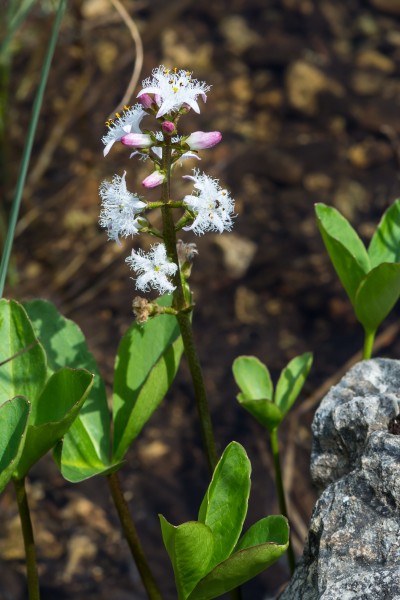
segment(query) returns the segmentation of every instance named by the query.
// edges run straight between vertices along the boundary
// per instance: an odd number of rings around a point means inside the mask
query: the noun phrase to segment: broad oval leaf
[[[284,417],[284,415],[278,406],[273,402],[265,399],[249,400],[243,397],[241,393],[236,397],[243,408],[249,412],[252,416],[258,420],[258,422],[270,432],[276,428],[280,424]]]
[[[225,450],[214,471],[213,476],[200,508],[198,520],[208,526],[213,533],[214,549],[211,561],[211,568],[228,557],[231,553],[239,538],[247,511],[250,486],[251,464],[243,447],[236,442],[231,442]]]
[[[113,405],[114,428],[113,455],[114,461],[122,460],[131,443],[139,434],[144,426],[163,399],[169,388],[177,372],[183,350],[183,346],[176,317],[168,314],[162,314],[141,325],[134,323],[124,335],[119,346],[116,361],[114,380]],[[169,305],[171,297],[164,297],[159,299],[160,304]]]
[[[241,585],[256,576],[272,564],[288,549],[289,532],[287,522],[283,517],[275,517],[279,522],[269,523],[264,519],[252,527],[242,539],[247,545],[236,551],[226,560],[218,565],[201,580],[190,595],[188,600],[211,600]],[[256,542],[263,539],[265,533],[264,541],[257,543]]]
[[[110,423],[111,417],[108,405],[104,382],[100,374],[95,360],[87,345],[84,335],[77,324],[61,315],[53,304],[44,300],[35,300],[24,304],[34,328],[46,351],[49,367],[52,372],[64,367],[79,368],[84,368],[95,375],[94,383],[82,409],[63,439],[54,449],[54,457],[65,479],[74,482],[81,481],[95,475],[105,474],[118,467],[110,462],[111,448]]]
[[[11,478],[12,474],[16,467],[23,448],[30,409],[30,405],[26,398],[22,397],[16,397],[7,401],[0,406],[0,493]]]
[[[23,396],[32,401],[39,395],[43,388],[46,380],[46,358],[43,348],[36,337],[31,323],[23,307],[18,303],[12,300],[0,299],[0,404],[16,396]]]
[[[384,262],[393,263],[400,263],[400,200],[396,200],[385,212],[371,240],[368,250],[371,262],[371,268],[375,267]]]
[[[312,353],[308,352],[300,356],[293,358],[281,372],[276,388],[274,401],[280,409],[283,415],[286,415],[297,398],[304,384],[312,365],[313,357]]]
[[[400,295],[400,264],[396,263],[382,263],[370,271],[361,283],[356,296],[355,310],[357,319],[361,322],[365,330],[369,332],[375,332],[380,324],[392,309],[398,300]]]
[[[273,515],[264,518],[252,525],[242,537],[239,541],[235,549],[235,552],[265,543],[273,543],[284,546],[287,546],[289,541],[289,530],[288,521],[283,515]]]
[[[268,368],[257,358],[253,356],[241,356],[236,358],[233,364],[233,372],[235,380],[242,393],[242,397],[251,400],[264,399],[273,400],[273,386]]]
[[[161,515],[159,514],[164,544],[170,557],[173,567],[178,595],[179,600],[186,600],[196,585],[204,576],[208,571],[208,567],[213,551],[213,536],[211,530],[207,526],[202,523],[196,522],[188,522],[178,526],[173,526]]]
[[[93,375],[84,370],[74,370],[65,368],[58,371],[51,376],[38,399],[32,403],[31,413],[29,418],[25,444],[19,461],[13,477],[19,479],[25,476],[31,467],[63,437],[76,417],[84,402],[89,392],[93,382]]]
[[[333,265],[353,305],[355,301],[355,296],[359,285],[362,279],[370,269],[370,260],[367,252],[360,238],[347,220],[335,209],[324,204],[320,203],[315,205],[318,226],[326,248],[331,259]]]

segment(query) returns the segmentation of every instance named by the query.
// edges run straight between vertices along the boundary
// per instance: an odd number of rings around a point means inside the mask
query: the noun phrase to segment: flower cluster
[[[164,152],[168,152],[170,170],[181,160],[192,158],[200,159],[197,151],[213,147],[221,141],[221,133],[217,131],[209,132],[196,131],[187,136],[178,135],[177,127],[180,117],[192,109],[199,114],[198,97],[206,101],[210,86],[193,78],[189,71],[175,69],[169,70],[162,65],[152,71],[152,76],[142,82],[142,88],[138,95],[139,103],[131,107],[125,106],[122,111],[106,122],[108,131],[102,139],[105,157],[117,141],[133,149],[131,157],[135,155],[152,160],[155,168],[142,182],[144,188],[153,188],[162,185],[162,200],[158,205],[170,203],[167,182],[171,176],[165,169]],[[218,181],[193,168],[193,175],[184,176],[193,183],[194,191],[179,202],[173,202],[174,208],[181,208],[185,212],[176,225],[176,229],[192,230],[195,234],[202,234],[208,231],[224,232],[232,229],[234,214],[234,202],[227,191],[221,188]],[[126,189],[126,171],[123,176],[115,175],[111,182],[105,181],[100,185],[101,209],[99,222],[101,226],[107,229],[109,239],[119,242],[119,237],[127,237],[144,230],[163,239],[163,233],[153,229],[142,213],[151,206]],[[176,263],[168,257],[166,247],[163,243],[152,246],[147,254],[140,249],[132,252],[126,261],[137,274],[136,288],[146,292],[152,288],[161,293],[172,293],[176,287],[173,282],[178,271],[185,279],[189,276],[193,257],[197,252],[194,244],[186,245],[179,241]],[[141,122],[146,115],[151,115],[158,120],[159,129],[155,131],[141,131]],[[181,257],[183,247],[187,248],[185,259]]]

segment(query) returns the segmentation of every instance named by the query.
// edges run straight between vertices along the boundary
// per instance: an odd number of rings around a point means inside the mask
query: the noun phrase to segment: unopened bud
[[[153,103],[154,103],[152,97],[148,94],[144,94],[140,96],[139,95],[139,100],[142,105],[144,109],[148,109],[152,107]]]
[[[208,132],[204,132],[198,131],[191,134],[185,141],[191,150],[200,150],[210,148],[214,146],[220,142],[222,138],[222,134],[218,131]]]
[[[175,131],[175,125],[173,122],[169,121],[164,121],[162,124],[162,129],[164,133],[168,135],[172,135]]]
[[[165,178],[165,174],[160,171],[155,171],[152,173],[142,181],[142,185],[146,188],[152,188],[156,187],[160,185],[164,182]]]
[[[188,279],[191,273],[192,264],[194,258],[198,253],[197,247],[195,243],[184,243],[181,239],[178,240],[176,245],[178,256],[179,263],[181,271],[185,278]]]
[[[139,148],[146,148],[152,146],[154,143],[150,135],[146,134],[134,133],[128,133],[121,138],[122,144],[132,147]]]

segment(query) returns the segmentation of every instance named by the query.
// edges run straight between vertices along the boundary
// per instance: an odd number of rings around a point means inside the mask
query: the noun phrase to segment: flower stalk
[[[288,514],[285,497],[279,452],[278,429],[277,427],[270,431],[270,441],[273,458],[274,469],[275,473],[276,489],[277,490],[279,507],[281,514],[288,518]],[[295,569],[295,557],[291,541],[289,536],[289,544],[287,552],[290,571],[292,576]]]
[[[194,341],[190,315],[185,311],[186,303],[180,272],[176,243],[176,231],[169,204],[170,192],[171,150],[171,142],[169,137],[165,135],[165,146],[163,154],[163,170],[168,174],[162,187],[161,200],[163,202],[162,213],[164,241],[169,259],[179,266],[172,283],[176,286],[173,298],[173,306],[178,312],[176,317],[180,328],[186,358],[188,362],[194,388],[197,409],[199,417],[203,442],[210,470],[213,472],[218,460],[216,448],[204,379]]]
[[[144,553],[135,525],[133,521],[126,501],[123,494],[117,473],[111,473],[107,478],[110,490],[121,524],[125,536],[131,552],[136,564],[149,600],[163,600],[157,584],[151,571]]]
[[[32,525],[29,508],[25,485],[25,479],[13,479],[19,513],[24,544],[26,563],[29,600],[40,600],[40,595],[38,574],[35,545],[34,540]]]

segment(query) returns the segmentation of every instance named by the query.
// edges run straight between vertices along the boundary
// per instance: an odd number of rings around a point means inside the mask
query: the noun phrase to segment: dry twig
[[[112,117],[119,107],[129,103],[138,81],[143,64],[143,45],[139,31],[134,21],[120,1],[121,0],[110,0],[129,30],[135,45],[136,53],[134,67],[130,81],[123,97],[121,101],[110,115]]]

